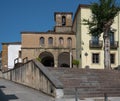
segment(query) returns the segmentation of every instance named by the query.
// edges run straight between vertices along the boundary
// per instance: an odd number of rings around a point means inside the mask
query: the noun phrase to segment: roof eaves
[[[11,45],[21,44],[21,42],[3,42],[2,45],[8,45],[13,44]]]

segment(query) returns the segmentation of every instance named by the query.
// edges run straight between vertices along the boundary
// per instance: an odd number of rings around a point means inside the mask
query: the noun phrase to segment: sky
[[[53,29],[55,25],[54,16],[54,12],[73,12],[73,18],[79,4],[90,4],[93,2],[99,1],[97,0],[0,0],[0,52],[2,49],[1,43],[10,42],[21,42],[21,35],[20,33],[25,31],[40,32],[45,32],[49,30],[53,30]],[[119,0],[116,1],[120,2]]]

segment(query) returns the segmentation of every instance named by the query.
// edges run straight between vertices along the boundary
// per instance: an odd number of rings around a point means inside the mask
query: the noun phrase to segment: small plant
[[[36,60],[39,60],[37,61],[41,62],[41,58],[39,57],[37,57]]]
[[[79,61],[74,59],[72,62],[72,64],[77,66],[78,69]]]

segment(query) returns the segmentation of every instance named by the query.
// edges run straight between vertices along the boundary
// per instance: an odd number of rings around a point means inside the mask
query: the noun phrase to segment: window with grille
[[[115,64],[115,54],[110,54],[111,64]]]
[[[92,63],[97,64],[99,63],[99,53],[93,53],[92,56]]]

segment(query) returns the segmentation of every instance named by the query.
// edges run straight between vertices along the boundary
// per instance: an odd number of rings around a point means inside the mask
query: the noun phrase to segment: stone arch
[[[70,67],[70,53],[68,52],[63,52],[59,54],[58,59],[58,67]]]
[[[41,63],[45,66],[49,67],[53,67],[54,65],[54,57],[52,53],[48,52],[44,51],[46,52],[42,52],[39,56],[41,60]]]

